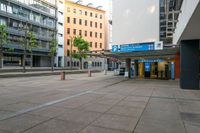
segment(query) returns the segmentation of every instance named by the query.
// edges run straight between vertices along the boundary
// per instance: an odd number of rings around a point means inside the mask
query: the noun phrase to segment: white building
[[[155,41],[159,41],[159,0],[113,0],[113,5],[112,3],[113,13],[112,12],[113,20],[113,25],[112,29],[113,35],[112,37],[113,45],[127,44],[131,43],[150,42]]]
[[[58,45],[58,49],[57,54],[55,60],[56,66],[59,67],[64,67],[64,0],[57,0],[57,8],[58,6],[57,13],[57,33]]]

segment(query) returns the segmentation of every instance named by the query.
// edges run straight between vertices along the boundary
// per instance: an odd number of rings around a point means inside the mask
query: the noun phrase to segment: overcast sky
[[[89,3],[93,3],[93,7],[102,6],[104,7],[101,9],[108,11],[109,11],[110,7],[110,0],[81,0],[83,1],[82,4],[87,5]],[[75,2],[79,0],[72,0],[70,1],[75,1]]]

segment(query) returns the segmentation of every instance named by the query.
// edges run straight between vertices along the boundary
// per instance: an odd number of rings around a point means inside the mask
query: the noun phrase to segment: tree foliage
[[[50,57],[55,56],[56,52],[57,54],[57,49],[58,43],[56,39],[52,39],[50,43],[50,45],[49,56],[52,56]]]
[[[89,43],[80,36],[78,36],[74,38],[74,43],[73,41],[74,47],[75,47],[79,50],[78,51],[77,53],[72,53],[73,58],[75,58],[81,60],[83,57],[84,59],[88,57],[87,56],[85,53],[89,51]]]
[[[3,52],[3,48],[6,44],[7,46],[8,38],[7,29],[6,25],[0,25],[0,52],[1,52],[0,56],[1,56],[2,56]],[[1,57],[0,58],[3,58]]]
[[[38,42],[37,44],[36,35],[32,32],[28,32],[27,39],[28,37],[28,44],[27,49],[30,50],[28,51],[32,53],[32,51],[34,48],[38,48],[39,46]]]

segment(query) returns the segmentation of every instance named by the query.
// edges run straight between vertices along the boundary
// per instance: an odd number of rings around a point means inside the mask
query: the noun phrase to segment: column
[[[126,68],[125,72],[128,72],[128,78],[131,78],[131,68],[130,70],[131,66],[131,60],[132,59],[128,58],[126,60]]]
[[[134,71],[135,73],[134,72],[135,77],[138,77],[139,75],[139,67],[138,60],[133,61],[135,62],[134,65]]]
[[[180,56],[180,64],[181,68],[180,73],[180,87],[183,89],[199,89],[199,40],[184,40],[186,41],[181,41]]]

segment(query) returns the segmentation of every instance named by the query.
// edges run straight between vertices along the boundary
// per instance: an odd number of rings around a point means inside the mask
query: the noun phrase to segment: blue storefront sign
[[[120,52],[136,52],[139,51],[137,52],[142,51],[146,51],[155,50],[154,43],[139,43],[137,44],[130,44],[120,45]]]
[[[147,62],[151,63],[158,62],[164,62],[164,60],[158,59],[156,60],[138,60],[138,62],[143,63]]]
[[[175,66],[174,62],[171,62],[171,79],[174,80],[175,80]]]
[[[112,52],[115,53],[119,51],[119,49],[118,45],[113,45],[112,48]]]
[[[150,72],[151,68],[151,63],[147,62],[145,64],[145,72]]]

